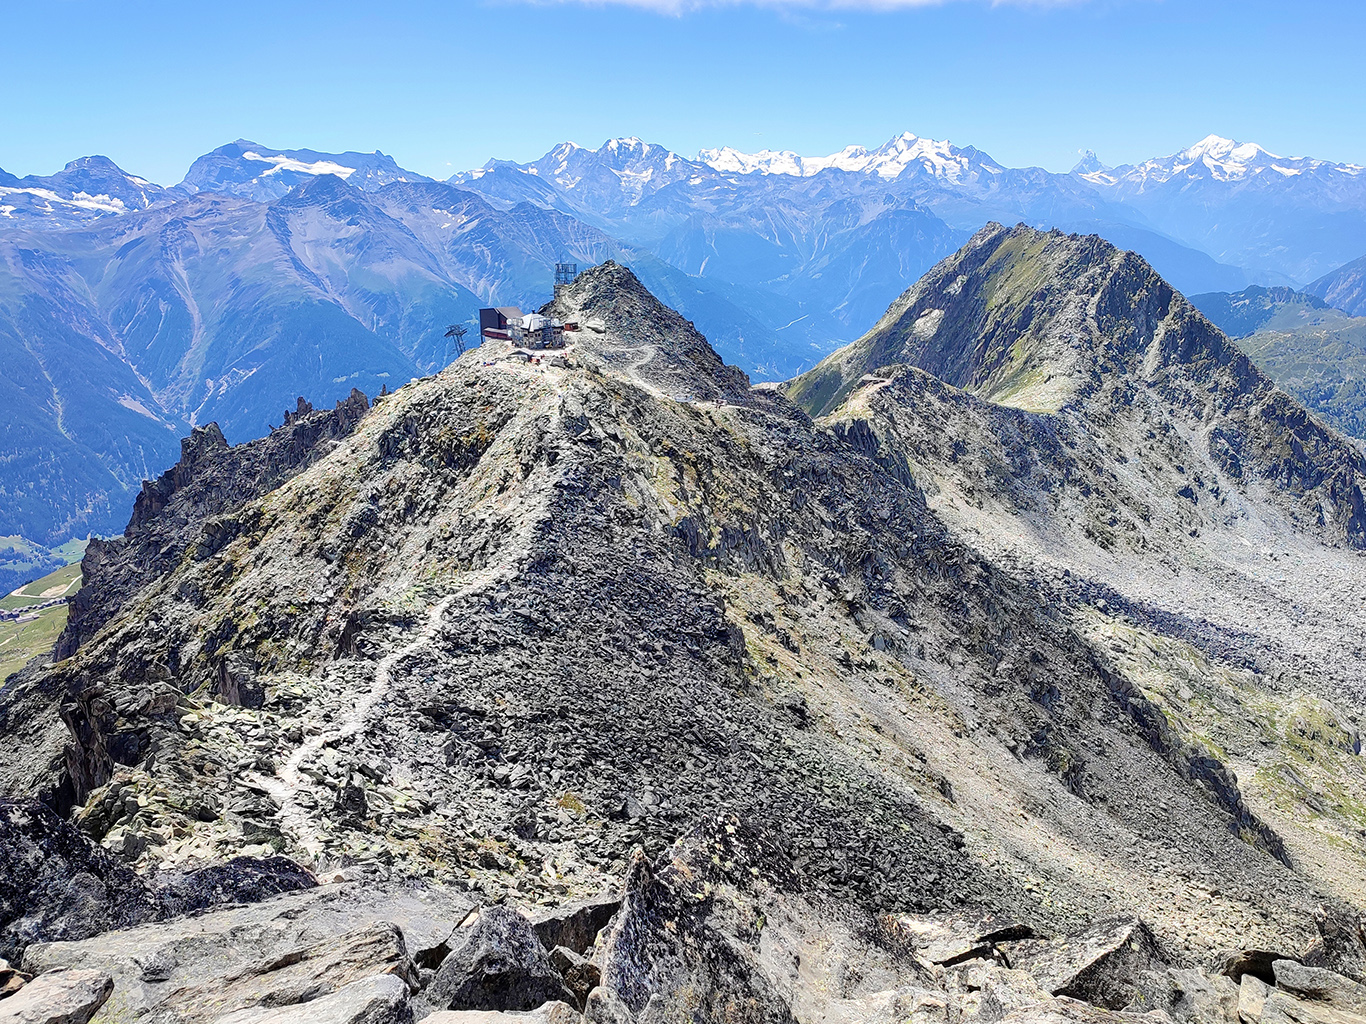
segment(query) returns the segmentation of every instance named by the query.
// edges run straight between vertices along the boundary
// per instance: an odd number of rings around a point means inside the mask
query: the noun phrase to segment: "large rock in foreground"
[[[114,980],[103,972],[87,970],[62,970],[48,973],[26,985],[18,992],[0,1001],[0,1024],[86,1024],[104,1004],[113,990]]]
[[[27,945],[35,941],[77,940],[110,930],[138,924],[161,916],[160,903],[148,884],[43,805],[33,802],[0,801],[0,957],[17,960]]]
[[[1117,918],[1096,923],[1084,931],[1050,944],[1025,961],[1024,966],[1048,993],[1080,1000],[1114,1010],[1126,1009],[1140,994],[1135,980],[1162,963],[1154,938],[1147,926],[1136,918]]]
[[[420,974],[414,960],[446,945],[474,904],[461,894],[374,883],[365,885],[335,885],[281,895],[260,904],[228,908],[174,921],[150,924],[81,941],[31,945],[25,954],[23,969],[37,975],[59,968],[99,969],[115,978],[116,987],[111,1006],[125,1021],[154,1020],[162,1024],[205,1024],[242,1009],[288,1007],[311,1002],[360,980],[382,974],[394,975],[411,992],[417,992]]]
[[[492,905],[478,910],[464,893],[389,883],[328,885],[173,921],[159,921],[78,941],[32,945],[22,967],[37,979],[0,1002],[0,1019],[87,1023],[91,1005],[108,998],[108,1019],[133,1024],[372,1024],[636,1024],[1041,1024],[1366,1024],[1366,987],[1339,974],[1284,959],[1273,961],[1274,987],[1245,970],[1239,986],[1222,974],[1170,966],[1147,924],[1136,918],[1111,918],[1057,939],[1032,935],[1033,926],[980,909],[922,917],[879,915],[814,890],[772,834],[731,816],[705,820],[654,861],[636,851],[616,914],[591,944],[586,939],[616,900],[609,898],[542,909],[533,920],[514,906]],[[42,1019],[12,1015],[48,992],[86,994],[42,1003],[76,1009]],[[103,979],[90,993],[70,982],[78,978]]]
[[[500,1010],[529,1011],[553,1001],[576,1002],[529,923],[522,915],[507,907],[493,906],[482,912],[477,922],[440,966],[428,990],[427,999],[438,1010]]]
[[[301,1004],[269,1009],[253,1009],[237,1011],[220,1018],[217,1024],[412,1024],[413,1016],[408,987],[401,979],[391,974],[381,974],[351,982],[333,993]]]

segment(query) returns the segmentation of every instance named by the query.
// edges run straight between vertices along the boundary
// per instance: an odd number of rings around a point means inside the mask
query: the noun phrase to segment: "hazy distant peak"
[[[1072,173],[1083,175],[1108,172],[1112,169],[1101,162],[1093,150],[1088,149],[1083,152],[1081,157],[1072,169]]]
[[[326,153],[310,150],[276,150],[242,138],[197,158],[178,189],[184,192],[212,191],[228,193],[263,202],[278,198],[295,186],[322,175],[332,175],[366,191],[372,191],[396,182],[428,181],[427,177],[402,168],[394,159],[378,150],[367,152]]]

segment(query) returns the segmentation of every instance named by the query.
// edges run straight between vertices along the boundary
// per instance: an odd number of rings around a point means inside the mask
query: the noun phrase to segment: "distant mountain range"
[[[196,159],[182,182],[164,188],[94,155],[47,176],[0,175],[0,532],[45,545],[121,528],[133,492],[172,461],[185,428],[216,419],[233,442],[260,436],[301,393],[320,403],[343,398],[354,386],[371,393],[441,367],[450,355],[444,329],[490,301],[534,307],[549,298],[553,263],[626,262],[655,294],[692,320],[725,358],[759,379],[788,379],[869,328],[895,298],[990,219],[1099,235],[1141,254],[1183,292],[1236,292],[1252,284],[1304,284],[1326,302],[1361,311],[1366,221],[1366,175],[1356,166],[1273,156],[1260,148],[1211,137],[1174,156],[1111,169],[1090,155],[1069,173],[1005,167],[980,150],[905,134],[872,151],[853,146],[827,157],[716,148],[691,159],[637,138],[614,139],[593,151],[566,141],[528,165],[496,160],[443,182],[406,170],[387,154],[279,150],[241,139]]]
[[[1158,231],[1227,263],[1245,267],[1264,284],[1279,276],[1287,283],[1305,283],[1359,255],[1366,233],[1366,167],[1306,158],[1287,158],[1274,155],[1257,145],[1211,136],[1172,156],[1131,166],[1078,168],[1073,172],[1107,197],[1143,214]]]
[[[1053,174],[1038,168],[1007,169],[979,150],[925,140],[906,134],[871,152],[854,146],[830,157],[810,159],[787,153],[740,154],[733,150],[708,150],[696,161],[634,138],[611,140],[595,151],[565,142],[529,165],[497,161],[450,179],[496,203],[527,201],[560,209],[633,243],[649,247],[666,260],[700,277],[734,280],[796,299],[819,340],[857,336],[909,284],[989,219],[1103,234],[1124,247],[1137,249],[1181,287],[1192,290],[1237,289],[1256,278],[1244,268],[1226,265],[1153,229],[1147,217],[1104,196],[1098,187],[1075,174]],[[880,264],[868,254],[895,251],[894,280],[867,281],[865,271]]]
[[[1314,295],[1285,286],[1270,287],[1252,286],[1237,293],[1207,293],[1190,296],[1190,300],[1213,323],[1233,339],[1242,339],[1266,327],[1287,329],[1300,326],[1305,319],[1316,319],[1332,307]]]
[[[1319,297],[1335,307],[1357,316],[1366,316],[1366,256],[1362,256],[1327,274],[1307,287],[1306,291]]]
[[[1231,337],[1281,387],[1332,426],[1366,443],[1366,317],[1348,315],[1314,295],[1285,288],[1251,288],[1240,293],[1196,295],[1191,300],[1212,322]]]
[[[529,165],[495,161],[453,179],[495,198],[550,202],[649,244],[660,239],[685,213],[734,218],[739,207],[795,192],[831,198],[875,195],[920,205],[957,230],[970,233],[988,219],[1097,232],[1144,255],[1181,288],[1194,292],[1235,285],[1305,283],[1359,255],[1366,219],[1366,168],[1312,159],[1277,157],[1258,146],[1212,136],[1178,153],[1136,165],[1108,168],[1090,153],[1069,173],[1005,167],[980,150],[904,133],[872,152],[856,145],[822,158],[767,150],[749,155],[728,147],[704,150],[695,161],[634,138],[612,140],[593,151],[565,142]]]

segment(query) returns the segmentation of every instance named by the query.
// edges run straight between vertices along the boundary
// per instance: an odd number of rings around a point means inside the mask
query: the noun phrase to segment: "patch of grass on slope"
[[[1321,878],[1350,881],[1351,886],[1341,891],[1350,898],[1359,898],[1366,859],[1360,840],[1366,833],[1366,760],[1359,755],[1360,736],[1350,716],[1311,692],[1310,682],[1293,677],[1275,683],[1258,673],[1217,663],[1187,643],[1091,612],[1082,622],[1087,635],[1109,654],[1110,667],[1131,681],[1163,715],[1176,735],[1192,747],[1224,762],[1235,771],[1247,805],[1285,840],[1293,858]]]
[[[1366,318],[1353,318],[1334,310],[1327,310],[1289,329],[1265,329],[1239,342],[1253,361],[1281,387],[1336,429],[1366,440]]]

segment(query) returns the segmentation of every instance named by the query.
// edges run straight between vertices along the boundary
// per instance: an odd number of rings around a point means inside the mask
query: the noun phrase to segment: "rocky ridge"
[[[369,400],[355,388],[347,399],[338,401],[334,410],[318,412],[301,396],[294,411],[285,410],[283,425],[264,438],[230,447],[216,423],[195,430],[181,442],[181,460],[154,481],[146,481],[134,502],[132,516],[122,537],[107,541],[93,537],[82,561],[83,588],[71,602],[70,619],[54,653],[59,660],[72,654],[118,611],[146,583],[168,572],[182,559],[191,536],[199,535],[194,557],[203,560],[231,539],[239,525],[224,516],[276,487],[327,453],[336,441],[348,434],[369,408]]]
[[[1145,547],[1087,540],[1073,511],[1106,481],[1104,459],[1101,404],[1044,413],[985,401],[909,365],[859,379],[817,423],[772,389],[754,389],[623,268],[607,264],[581,276],[551,310],[581,326],[570,349],[537,363],[488,347],[392,394],[275,487],[199,512],[223,466],[246,464],[210,443],[195,484],[149,502],[131,535],[178,537],[179,549],[70,657],[0,689],[6,724],[0,786],[13,795],[44,792],[105,855],[144,872],[284,853],[323,878],[387,880],[450,900],[470,932],[436,993],[452,999],[510,958],[558,992],[508,916],[467,912],[499,901],[550,915],[566,901],[624,890],[623,907],[597,947],[545,952],[569,995],[593,1020],[638,1021],[687,1008],[695,1019],[1083,1019],[1150,1010],[1207,1021],[1240,1012],[1210,959],[1219,950],[1280,950],[1301,963],[1328,933],[1359,873],[1348,830],[1361,777],[1357,723],[1326,696],[1351,646],[1339,635],[1304,662],[1212,601],[1203,617],[1124,570],[1140,551],[1184,580],[1178,554],[1212,550],[1158,516]],[[454,947],[450,929],[419,964],[401,922],[377,931],[396,895],[362,885],[339,900],[368,907],[355,939],[325,947],[301,934],[258,956],[247,939],[231,956],[254,964],[228,1013],[310,1001],[396,1014],[477,1010],[428,1001]],[[1360,569],[1333,529],[1295,516],[1308,491],[1273,477],[1236,494],[1243,507],[1349,582]],[[1172,370],[1151,408],[1178,419],[1203,367],[1220,376],[1231,410],[1261,386],[1213,336],[1167,336]],[[139,932],[28,946],[24,968],[144,972],[108,959],[172,934],[155,921]],[[1305,822],[1242,769],[1266,738],[1307,790],[1326,809]],[[1105,290],[1115,318],[1177,302],[1131,267]],[[1310,421],[1298,468],[1333,476],[1336,437]],[[1103,986],[1067,951],[1096,945],[1126,954]],[[1016,347],[1003,329],[963,380],[1006,381],[995,355]],[[1104,392],[1072,355],[1069,394]],[[937,449],[923,411],[938,410],[949,447]],[[1229,703],[1246,717],[1210,731]],[[217,523],[227,514],[239,526],[218,545]],[[278,962],[283,996],[265,991]]]
[[[1358,554],[1362,477],[1357,449],[1269,384],[1236,349],[1140,265],[1098,241],[1020,230],[992,229],[902,297],[873,333],[790,385],[789,392],[835,430],[864,437],[870,454],[905,469],[927,491],[932,509],[988,559],[1030,579],[1059,607],[1071,608],[1109,666],[1161,710],[1162,746],[1210,752],[1237,773],[1246,803],[1284,839],[1294,862],[1349,860],[1344,880],[1359,877],[1360,746],[1362,563]],[[1113,303],[1124,281],[1151,302]]]

